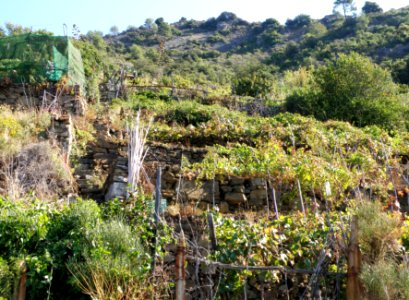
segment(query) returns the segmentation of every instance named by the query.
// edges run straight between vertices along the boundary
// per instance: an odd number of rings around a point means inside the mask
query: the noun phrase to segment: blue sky
[[[145,0],[72,0],[65,1],[50,0],[4,0],[0,10],[0,25],[10,22],[35,29],[47,29],[57,34],[63,34],[63,23],[67,25],[69,36],[71,33],[73,24],[77,24],[82,34],[92,30],[98,30],[108,34],[110,26],[116,25],[121,31],[126,29],[129,25],[136,26],[142,25],[147,18],[154,18],[163,17],[168,23],[177,22],[182,16],[188,19],[203,20],[217,16],[224,11],[233,12],[239,17],[248,21],[263,21],[268,18],[275,18],[283,24],[286,20],[302,13],[307,14],[315,18],[320,18],[332,12],[333,0],[287,0],[283,1],[269,0]],[[385,10],[402,7],[408,5],[408,0],[374,0]],[[366,0],[355,0],[359,12]]]

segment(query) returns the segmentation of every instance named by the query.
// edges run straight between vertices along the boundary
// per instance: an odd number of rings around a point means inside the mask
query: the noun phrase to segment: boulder
[[[251,185],[253,190],[258,189],[263,189],[265,187],[266,183],[265,179],[263,178],[252,178],[251,181]]]
[[[230,184],[233,185],[243,185],[244,183],[244,179],[239,177],[233,176],[231,177],[230,178]]]
[[[261,206],[265,204],[266,204],[267,195],[265,190],[254,190],[250,192],[250,199],[249,203],[252,205]]]
[[[207,181],[202,183],[202,185],[196,185],[195,180],[191,180],[183,183],[182,188],[181,186],[181,191],[186,193],[188,200],[197,202],[198,201],[204,201],[212,203],[213,199],[213,193],[214,195],[214,200],[218,202],[220,199],[220,190],[218,181]]]
[[[245,194],[243,193],[238,193],[230,192],[232,193],[227,193],[225,196],[225,201],[226,201],[230,204],[237,205],[242,204],[248,201]]]
[[[234,186],[232,187],[232,191],[236,193],[245,193],[246,190],[244,186],[242,185],[237,185],[239,186]]]
[[[118,197],[125,197],[126,195],[127,187],[127,183],[121,182],[113,182],[110,186],[107,193],[106,192],[105,199],[106,201]]]
[[[224,213],[229,213],[229,204],[227,202],[224,201],[220,202],[219,207],[220,214],[221,213],[226,214]]]

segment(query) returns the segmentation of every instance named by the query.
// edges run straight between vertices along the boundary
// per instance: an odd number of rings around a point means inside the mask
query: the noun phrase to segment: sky
[[[10,22],[34,29],[46,29],[58,35],[71,35],[74,23],[78,27],[81,33],[86,33],[91,30],[97,30],[108,34],[111,27],[115,25],[122,31],[129,26],[141,26],[147,18],[155,18],[163,17],[167,23],[177,22],[181,17],[197,20],[205,20],[211,17],[216,17],[225,11],[232,12],[242,19],[252,22],[263,21],[268,18],[274,18],[282,23],[300,14],[306,14],[317,19],[332,13],[334,0],[287,0],[283,1],[271,0],[68,0],[64,1],[56,0],[3,0],[0,11],[0,25]],[[408,5],[408,0],[372,0],[380,5],[385,11],[395,8],[403,7]],[[354,0],[359,13],[366,0]]]

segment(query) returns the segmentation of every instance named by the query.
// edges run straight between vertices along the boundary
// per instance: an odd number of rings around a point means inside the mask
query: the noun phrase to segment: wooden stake
[[[155,200],[154,221],[154,229],[153,227],[154,234],[153,238],[152,261],[152,265],[151,263],[152,268],[152,272],[154,272],[156,265],[156,257],[157,239],[157,235],[159,219],[159,211],[161,199],[161,167],[158,167],[157,172],[156,184],[155,195]]]
[[[27,269],[25,261],[21,261],[19,268],[20,274],[20,278],[17,286],[15,291],[14,300],[25,300],[26,298],[26,291]]]
[[[276,196],[275,188],[273,186],[272,190],[274,205],[275,213],[277,221],[279,219],[279,215],[277,203]]]
[[[211,243],[211,248],[212,252],[216,251],[217,247],[217,240],[216,238],[214,225],[213,216],[211,212],[209,211],[207,216],[208,220],[209,231],[209,235]]]
[[[350,240],[348,248],[348,259],[347,282],[347,300],[358,300],[363,298],[363,289],[361,283],[359,279],[359,275],[361,270],[361,253],[359,248],[358,237],[358,220],[357,216],[353,216],[351,224],[351,231]]]
[[[182,234],[179,238],[176,257],[176,283],[175,296],[175,300],[185,300],[186,298],[185,292],[186,288],[186,276],[185,271],[186,249],[186,245],[184,235]]]
[[[267,212],[267,216],[269,219],[270,215],[270,209],[268,190],[268,182],[266,178],[265,185],[266,198]]]
[[[306,215],[304,204],[302,193],[301,187],[299,179],[297,179],[298,189],[300,201],[303,214]]]

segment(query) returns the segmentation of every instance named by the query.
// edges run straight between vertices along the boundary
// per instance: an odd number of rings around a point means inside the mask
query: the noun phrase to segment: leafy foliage
[[[93,201],[79,200],[71,204],[60,206],[53,206],[37,200],[24,202],[20,201],[12,202],[6,199],[0,199],[0,248],[1,252],[0,285],[1,296],[8,298],[11,291],[9,287],[19,279],[14,271],[14,265],[21,261],[25,261],[27,265],[27,286],[29,299],[38,299],[48,295],[53,298],[64,299],[82,299],[81,291],[94,296],[99,284],[116,284],[111,291],[107,286],[103,286],[105,297],[114,297],[121,289],[124,297],[130,294],[141,295],[145,292],[153,292],[148,285],[143,286],[144,277],[150,268],[150,258],[149,251],[151,235],[150,230],[150,215],[145,207],[144,200],[140,199],[138,205],[132,210],[126,209],[123,204],[115,201],[102,209]],[[159,246],[170,242],[165,235],[159,241]],[[92,281],[94,277],[99,280]]]
[[[387,71],[374,64],[367,58],[361,56],[355,53],[348,55],[341,54],[337,60],[319,68],[314,73],[314,82],[310,89],[298,92],[289,97],[286,104],[287,109],[292,112],[298,112],[308,115],[312,115],[321,120],[335,119],[348,121],[357,126],[376,125],[391,129],[405,127],[401,122],[404,118],[401,114],[405,112],[406,108],[396,95],[397,93],[397,88]]]
[[[334,227],[342,218],[341,214],[328,216],[311,214],[305,219],[299,214],[283,216],[273,221],[264,219],[255,221],[218,215],[215,222],[218,245],[218,250],[210,257],[216,261],[243,266],[277,266],[306,269],[312,268],[323,250],[327,249],[328,235],[330,231],[327,221],[331,221]],[[227,271],[221,284],[222,292],[228,292],[228,296],[242,291],[245,280],[250,281],[254,278],[263,278],[264,282],[271,283],[283,282],[283,278],[279,271],[268,272],[243,270],[244,271]],[[328,252],[329,268],[333,271],[340,271],[346,268],[344,264],[337,266],[335,259]]]

